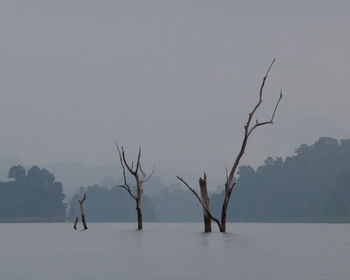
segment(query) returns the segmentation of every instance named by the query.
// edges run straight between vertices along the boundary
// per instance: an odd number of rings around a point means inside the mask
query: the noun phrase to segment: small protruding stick
[[[83,204],[86,199],[86,193],[84,193],[84,196],[82,200],[79,200],[80,208],[81,212],[81,216],[84,229],[85,230],[89,229],[88,228],[86,224],[85,215],[84,213]]]
[[[75,221],[73,227],[74,230],[77,230],[78,218],[76,215]]]

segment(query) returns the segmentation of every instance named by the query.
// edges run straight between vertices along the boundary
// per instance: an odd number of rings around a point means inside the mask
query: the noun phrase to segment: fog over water
[[[327,280],[331,279],[346,280],[349,276],[350,243],[348,237],[350,233],[350,225],[340,224],[228,224],[229,234],[216,233],[206,234],[202,233],[202,224],[146,224],[143,232],[134,231],[135,224],[98,224],[90,223],[88,232],[73,231],[71,224],[0,224],[0,240],[2,247],[0,257],[1,279],[24,279],[28,280],[47,279],[55,280],[74,279],[78,280],[89,279],[148,279],[152,280],[197,279],[207,280],[212,279],[240,279],[283,280],[304,279]]]
[[[241,145],[244,124],[257,99],[261,81],[273,58],[277,58],[266,83],[262,105],[256,115],[259,121],[269,120],[281,88],[284,94],[272,125],[257,129],[249,139],[247,149],[240,164],[261,165],[268,156],[281,158],[269,158],[258,172],[245,166],[247,191],[234,196],[231,205],[250,208],[242,212],[249,221],[275,221],[262,210],[274,210],[286,221],[348,221],[348,161],[349,141],[339,142],[330,138],[322,138],[321,144],[330,143],[335,145],[310,145],[323,136],[349,140],[350,69],[349,0],[278,1],[274,0],[231,1],[227,0],[99,0],[1,0],[0,5],[0,132],[0,178],[2,190],[2,221],[62,221],[66,219],[61,186],[57,181],[62,181],[67,204],[80,186],[95,184],[110,188],[119,183],[121,174],[114,141],[125,146],[129,162],[136,159],[138,147],[142,144],[142,167],[148,173],[155,165],[156,171],[144,196],[158,196],[158,208],[153,208],[153,219],[147,220],[147,210],[143,232],[137,231],[135,223],[89,223],[87,231],[74,231],[71,223],[0,223],[0,279],[27,280],[151,279],[236,280],[348,280],[350,273],[350,224],[324,224],[230,223],[226,234],[219,233],[203,234],[203,223],[147,223],[147,221],[172,220],[158,214],[165,208],[171,214],[181,208],[172,221],[199,221],[203,210],[192,195],[187,205],[197,207],[192,218],[182,203],[186,194],[174,183],[178,174],[193,186],[197,186],[199,177],[206,170],[210,194],[225,180],[225,167],[230,168]],[[86,204],[86,214],[96,221],[109,221],[100,209],[119,214],[108,189],[92,189],[105,198],[89,209],[89,195]],[[333,161],[324,160],[321,148],[316,164],[307,155],[303,165],[292,157],[284,161],[300,144],[308,144],[298,151],[310,152],[316,147],[329,147],[334,153]],[[47,168],[53,174],[34,166],[29,176],[23,167],[15,167],[13,176],[7,177],[10,166],[21,164],[28,170],[34,165]],[[273,190],[260,195],[256,190],[265,191],[262,180]],[[211,203],[212,211],[223,199],[216,192],[217,203]],[[179,200],[161,199],[169,194]],[[291,173],[282,173],[285,163]],[[80,215],[71,211],[66,215]]]
[[[230,166],[239,146],[248,112],[255,101],[262,76],[273,58],[278,58],[267,83],[262,111],[258,115],[259,121],[269,117],[280,88],[284,88],[285,96],[277,113],[274,126],[263,128],[252,137],[243,163],[259,164],[268,156],[286,156],[302,143],[311,144],[322,136],[348,138],[350,121],[348,117],[350,61],[348,51],[350,47],[348,32],[350,2],[346,1],[177,1],[104,0],[100,1],[73,0],[51,1],[36,0],[32,1],[5,0],[0,2],[0,30],[1,34],[0,55],[0,88],[1,92],[0,115],[0,155],[18,159],[29,164],[49,164],[58,161],[76,161],[92,166],[116,162],[114,139],[125,145],[130,155],[134,156],[139,145],[144,145],[144,166],[150,168],[155,164],[159,176],[173,179],[178,174],[195,180],[206,169],[210,185],[223,182],[225,166]]]

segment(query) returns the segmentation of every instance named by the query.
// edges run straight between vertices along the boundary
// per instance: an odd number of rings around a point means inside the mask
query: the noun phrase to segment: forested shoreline
[[[264,164],[255,169],[249,166],[240,166],[236,180],[236,184],[228,210],[227,221],[232,222],[350,222],[350,139],[339,141],[333,138],[323,137],[310,146],[302,145],[296,149],[295,154],[284,159],[278,157],[274,159],[270,157],[266,159]],[[22,166],[16,165],[9,170],[9,181],[0,183],[0,222],[58,222],[72,219],[79,214],[79,200],[84,192],[88,195],[84,206],[88,221],[95,222],[134,222],[136,219],[134,202],[123,189],[117,186],[110,187],[95,185],[77,188],[77,192],[67,204],[64,201],[65,196],[62,190],[62,184],[56,181],[54,175],[47,170],[34,166],[26,170]],[[167,186],[161,183],[158,177],[145,184],[142,204],[145,222],[201,222],[203,218],[201,207],[190,192],[179,186]],[[213,192],[209,194],[213,213],[217,214],[222,203],[223,193]]]

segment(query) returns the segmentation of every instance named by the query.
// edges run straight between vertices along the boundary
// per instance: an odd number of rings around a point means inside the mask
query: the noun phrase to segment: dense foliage
[[[9,170],[8,177],[12,180],[7,182],[0,182],[0,220],[11,221],[17,219],[32,221],[63,221],[66,215],[65,214],[66,206],[63,202],[65,196],[62,191],[62,186],[60,182],[56,182],[54,175],[45,169],[41,169],[36,166],[31,167],[27,172],[22,166],[18,165],[13,167]]]

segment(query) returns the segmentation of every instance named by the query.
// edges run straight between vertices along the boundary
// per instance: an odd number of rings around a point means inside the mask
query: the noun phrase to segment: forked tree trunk
[[[201,198],[207,210],[207,212],[204,207],[203,209],[204,223],[204,232],[211,232],[211,220],[208,214],[208,210],[210,212],[209,198],[207,190],[207,184],[206,175],[204,172],[204,176],[202,180],[202,178],[199,178],[199,184],[200,188]]]

